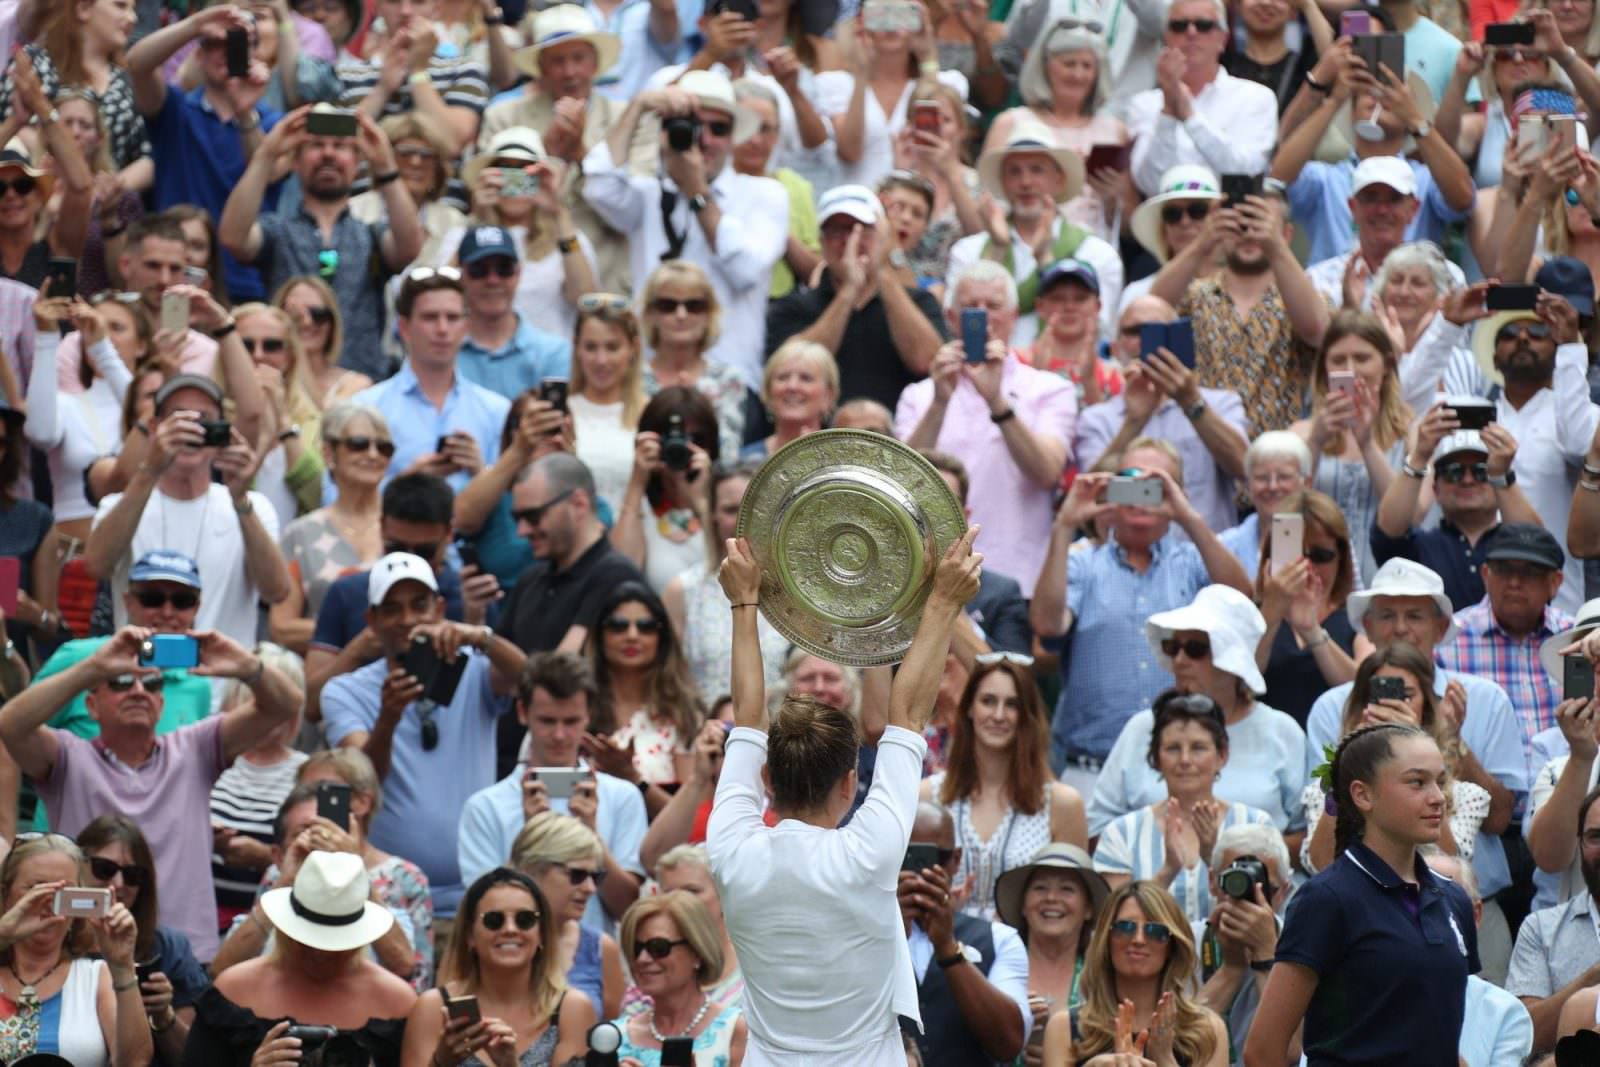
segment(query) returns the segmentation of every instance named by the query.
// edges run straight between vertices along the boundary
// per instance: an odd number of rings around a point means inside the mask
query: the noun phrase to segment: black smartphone
[[[465,540],[457,540],[456,545],[457,553],[463,569],[467,567],[474,567],[481,568],[479,552],[476,544]]]
[[[199,423],[203,432],[203,447],[225,447],[231,443],[231,423],[227,420],[212,420],[200,419]]]
[[[550,404],[556,410],[566,414],[568,409],[567,402],[569,383],[568,378],[550,377],[542,380],[539,386],[539,394],[541,399]]]
[[[1534,43],[1536,32],[1533,22],[1513,21],[1487,24],[1485,28],[1483,43],[1488,46],[1507,47],[1530,45]]]
[[[1535,284],[1505,284],[1490,286],[1485,295],[1485,309],[1491,311],[1531,311],[1536,309],[1539,286]]]
[[[939,848],[934,845],[912,843],[908,845],[901,867],[902,871],[920,872],[938,865],[939,859]]]
[[[475,1024],[481,1021],[481,1011],[475,994],[453,997],[447,997],[446,1004],[448,1015],[451,1020],[465,1019],[469,1024]]]
[[[317,784],[316,791],[317,815],[346,830],[350,829],[350,822],[352,787],[346,784],[337,782],[323,781]]]
[[[1085,172],[1092,175],[1102,170],[1128,171],[1131,161],[1131,145],[1122,145],[1106,143],[1097,143],[1092,145],[1085,162]]]
[[[159,971],[160,960],[157,956],[135,964],[136,980],[140,985],[150,980],[151,976]]]
[[[1563,657],[1563,698],[1567,700],[1593,698],[1595,691],[1595,668],[1586,656],[1579,655],[1568,655]]]
[[[356,135],[358,125],[355,112],[350,110],[329,108],[323,109],[314,109],[306,115],[306,133],[313,136],[344,137],[352,137]]]
[[[1406,683],[1403,678],[1379,675],[1371,678],[1369,686],[1369,696],[1372,701],[1389,700],[1404,701],[1406,697]]]
[[[732,12],[747,20],[753,21],[759,16],[755,0],[713,0],[709,11],[713,14],[725,12]]]
[[[440,659],[431,638],[420,635],[413,638],[410,646],[400,657],[400,666],[421,683],[424,698],[443,708],[450,704],[466,667],[467,657],[458,654],[453,661],[446,662]]]
[[[1376,33],[1359,35],[1352,38],[1352,52],[1364,63],[1375,78],[1379,76],[1379,65],[1385,66],[1397,76],[1403,79],[1405,75],[1404,50],[1404,36],[1397,33]]]
[[[1462,429],[1480,430],[1496,420],[1496,406],[1488,401],[1470,402],[1462,399],[1456,402],[1447,402],[1447,408],[1455,415]]]
[[[226,31],[225,42],[225,52],[227,75],[231,78],[242,78],[248,76],[251,57],[250,50],[250,41],[248,31],[241,27],[231,27]]]
[[[1260,195],[1263,187],[1263,179],[1261,175],[1243,174],[1223,174],[1220,178],[1220,184],[1227,206],[1233,206],[1240,203],[1247,197]]]
[[[695,1067],[693,1053],[693,1037],[666,1037],[662,1043],[660,1062],[661,1067]]]
[[[444,454],[451,435],[439,435],[436,440],[436,446],[435,451],[440,454]]]
[[[77,261],[71,258],[61,257],[51,257],[48,262],[46,278],[49,286],[49,295],[53,297],[70,297],[76,294],[77,282]]]

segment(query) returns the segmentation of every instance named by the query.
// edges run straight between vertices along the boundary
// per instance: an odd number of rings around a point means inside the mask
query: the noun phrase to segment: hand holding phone
[[[352,787],[342,782],[322,781],[317,784],[316,791],[317,817],[326,819],[347,832],[350,828],[351,802],[353,792]]]
[[[1281,574],[1301,558],[1304,553],[1304,516],[1299,513],[1278,513],[1272,517],[1270,551],[1271,570],[1274,575]]]
[[[969,364],[983,364],[986,359],[986,348],[988,340],[988,311],[982,308],[965,308],[961,310],[960,323],[965,362]]]

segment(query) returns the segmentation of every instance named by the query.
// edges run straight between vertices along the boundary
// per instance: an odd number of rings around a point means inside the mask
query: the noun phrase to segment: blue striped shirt
[[[1146,806],[1112,820],[1101,835],[1093,857],[1094,869],[1103,874],[1129,874],[1134,880],[1151,879],[1159,872],[1165,860],[1164,832],[1157,824],[1154,807]],[[1194,866],[1179,872],[1168,888],[1192,923],[1206,919],[1212,910],[1207,857],[1202,856]],[[1265,811],[1237,802],[1230,802],[1218,831],[1241,825],[1273,825],[1272,818]]]

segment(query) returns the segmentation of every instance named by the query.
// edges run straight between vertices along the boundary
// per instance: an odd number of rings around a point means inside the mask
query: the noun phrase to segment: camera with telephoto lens
[[[352,1036],[341,1034],[333,1026],[294,1024],[287,1028],[283,1036],[297,1038],[301,1041],[300,1067],[371,1067],[372,1061],[371,1056]]]
[[[669,418],[669,428],[662,438],[660,452],[662,462],[667,469],[679,472],[687,471],[691,465],[692,455],[690,448],[690,438],[684,430],[682,416],[672,414]]]
[[[1218,874],[1218,883],[1224,893],[1236,900],[1254,901],[1253,887],[1258,884],[1262,887],[1263,896],[1270,899],[1272,890],[1267,866],[1255,855],[1245,855],[1240,857]]]
[[[693,115],[671,116],[663,119],[662,126],[667,136],[668,144],[672,151],[683,153],[692,149],[698,141],[701,125],[699,118]]]

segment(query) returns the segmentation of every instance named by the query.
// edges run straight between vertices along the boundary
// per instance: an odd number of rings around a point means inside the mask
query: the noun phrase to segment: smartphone
[[[48,262],[46,278],[48,283],[50,297],[75,296],[77,288],[77,261],[71,258],[59,257],[51,257]]]
[[[443,455],[446,452],[448,443],[455,434],[445,434],[437,437],[435,452]]]
[[[1405,701],[1407,684],[1403,678],[1392,676],[1376,675],[1370,679],[1369,688],[1369,698],[1373,701],[1388,700]]]
[[[1270,548],[1271,571],[1275,574],[1283,572],[1304,555],[1304,516],[1299,513],[1279,513],[1272,516]]]
[[[1340,15],[1339,37],[1353,37],[1371,34],[1371,16],[1369,12],[1358,10],[1347,10]]]
[[[1496,406],[1491,402],[1480,398],[1468,396],[1444,397],[1444,404],[1456,417],[1462,429],[1480,430],[1496,420]]]
[[[1167,323],[1167,333],[1165,345],[1184,367],[1193,370],[1196,366],[1196,351],[1192,319],[1182,317]]]
[[[1539,286],[1535,284],[1505,284],[1490,286],[1486,292],[1484,307],[1490,311],[1532,311],[1536,309]]]
[[[438,672],[441,662],[432,639],[424,634],[413,637],[409,646],[399,657],[400,666],[420,683],[426,695]]]
[[[112,891],[108,888],[90,888],[68,887],[55,891],[52,908],[55,914],[74,919],[100,918],[108,913],[112,902]]]
[[[341,782],[321,781],[316,786],[317,817],[326,819],[347,831],[350,827],[352,787]]]
[[[187,332],[190,320],[190,302],[188,297],[182,294],[167,292],[162,297],[160,329],[182,333]]]
[[[1343,393],[1348,397],[1352,404],[1356,403],[1358,393],[1355,373],[1351,371],[1337,371],[1329,370],[1328,375],[1329,393]]]
[[[1535,39],[1536,29],[1532,22],[1518,21],[1486,24],[1483,41],[1486,46],[1509,47],[1532,45]]]
[[[1594,697],[1596,680],[1594,665],[1583,655],[1569,655],[1563,657],[1563,700],[1588,699]]]
[[[1106,502],[1114,504],[1151,508],[1159,506],[1163,499],[1163,485],[1158,479],[1132,476],[1114,476],[1107,487]]]
[[[351,110],[319,107],[307,113],[305,129],[307,134],[312,136],[339,137],[353,137],[357,135],[358,124],[355,112]]]
[[[569,379],[561,377],[550,377],[542,380],[539,386],[539,394],[541,399],[550,404],[556,410],[566,414],[568,410],[567,402],[569,386]]]
[[[199,423],[203,432],[202,447],[225,447],[231,443],[231,423],[227,420],[212,420],[200,419]]]
[[[1544,117],[1546,129],[1546,147],[1563,146],[1569,151],[1577,146],[1577,116],[1570,114],[1551,114]]]
[[[228,78],[241,78],[248,77],[251,57],[249,33],[244,28],[235,26],[227,29],[225,39],[225,54]]]
[[[519,167],[501,167],[496,169],[501,177],[501,186],[498,194],[501,198],[512,199],[526,199],[535,196],[540,185],[538,175],[530,173]]]
[[[6,556],[0,558],[0,608],[8,618],[14,618],[16,615],[21,573],[21,558]]]
[[[939,848],[934,845],[913,843],[908,845],[901,866],[901,871],[917,872],[937,866],[939,859]]]
[[[169,669],[188,669],[198,666],[199,660],[198,641],[193,637],[182,634],[156,634],[142,641],[137,659],[141,666]]]
[[[862,7],[863,22],[866,29],[873,32],[890,32],[899,31],[914,33],[921,29],[921,11],[916,5],[894,0],[867,0]]]
[[[753,21],[759,16],[755,0],[713,0],[710,9],[710,13],[715,14],[726,12],[732,12],[747,20]]]
[[[339,1034],[337,1028],[328,1025],[306,1024],[295,1024],[289,1026],[282,1036],[300,1040],[302,1053],[315,1052]]]
[[[208,285],[210,279],[207,270],[201,267],[185,266],[183,270],[183,275],[185,283],[199,287],[204,287]]]
[[[660,1062],[660,1067],[695,1067],[693,1051],[693,1037],[666,1037],[662,1043]]]
[[[572,796],[576,783],[592,778],[592,772],[584,769],[560,767],[538,767],[533,770],[534,779],[545,784],[548,796],[552,798],[568,799]]]
[[[1097,143],[1092,145],[1085,161],[1085,172],[1091,174],[1104,170],[1123,172],[1129,170],[1131,154],[1131,145]]]
[[[924,100],[918,100],[912,102],[911,111],[911,122],[914,130],[931,134],[936,136],[940,134],[942,117],[938,104],[934,101]]]
[[[141,984],[149,981],[153,974],[158,973],[160,962],[159,957],[153,957],[144,961],[136,962],[135,966],[136,976],[136,981]]]
[[[1379,75],[1379,65],[1385,66],[1398,77],[1405,78],[1404,39],[1402,34],[1383,32],[1358,35],[1352,39],[1352,51],[1368,68],[1375,78]]]
[[[1546,146],[1546,140],[1549,131],[1542,115],[1524,115],[1518,120],[1517,137],[1518,152],[1523,159],[1531,159],[1543,154]]]
[[[446,998],[446,1005],[448,1016],[451,1020],[465,1020],[470,1024],[475,1024],[481,1021],[481,1012],[476,995],[465,995]]]
[[[1262,191],[1262,176],[1249,174],[1223,174],[1220,178],[1220,187],[1225,196],[1226,206],[1233,206],[1239,204],[1247,197],[1260,195]]]
[[[476,544],[465,540],[459,540],[455,543],[457,552],[462,568],[473,567],[481,568],[480,555]]]
[[[965,308],[961,310],[960,323],[962,343],[965,355],[965,361],[969,364],[980,364],[986,361],[986,348],[988,340],[988,311],[982,308]]]

